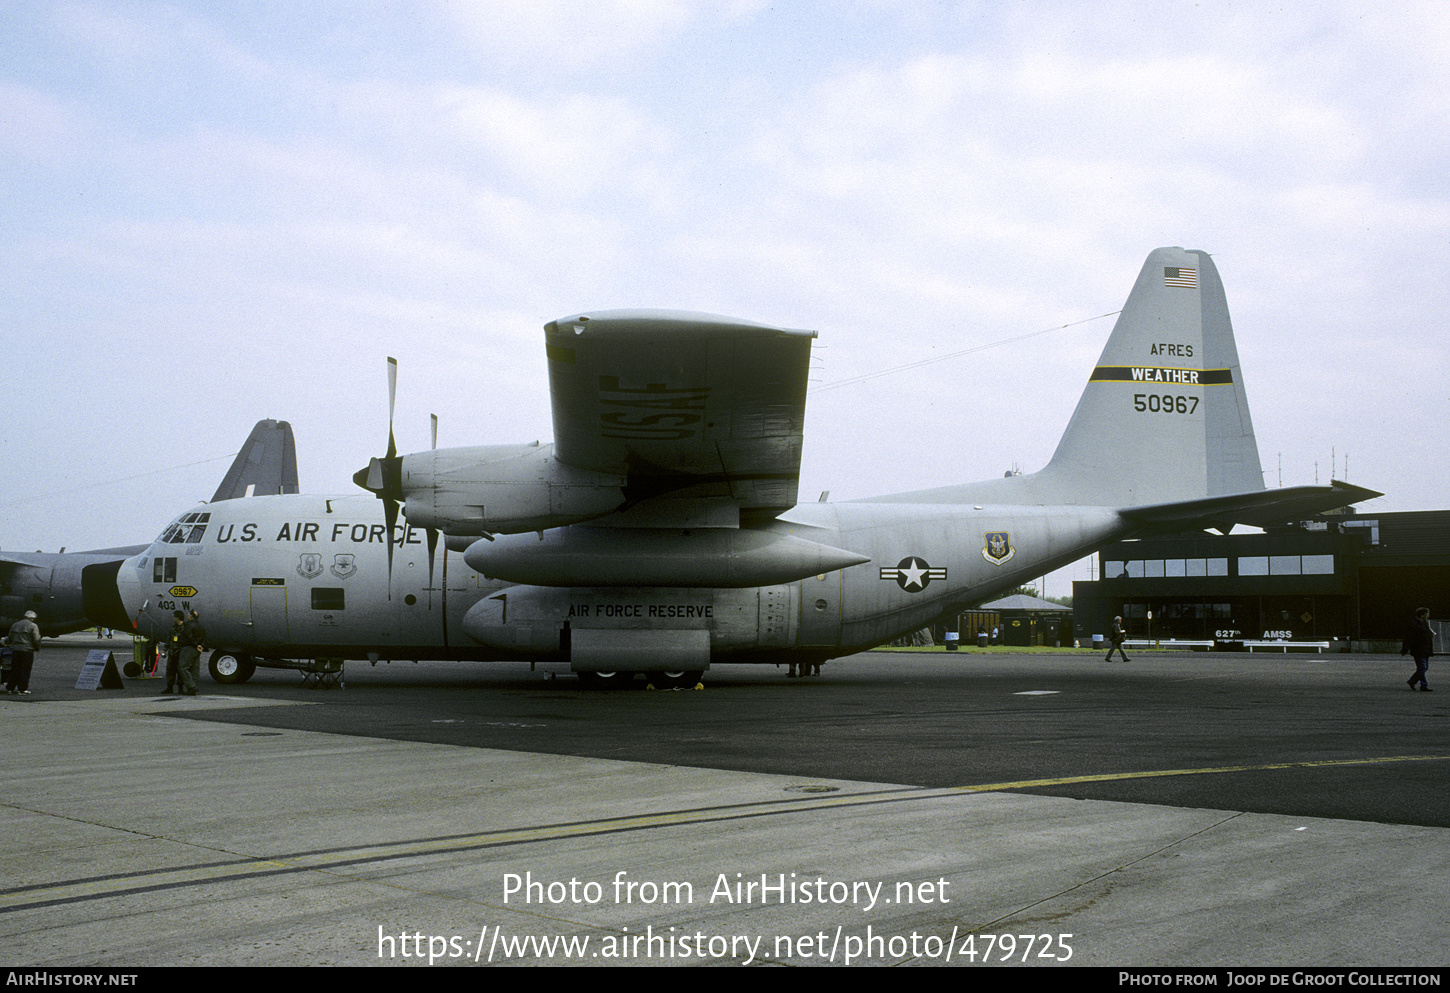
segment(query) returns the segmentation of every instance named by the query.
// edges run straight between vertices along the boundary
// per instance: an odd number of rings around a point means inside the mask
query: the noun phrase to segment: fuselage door
[[[284,645],[290,643],[287,590],[284,579],[257,579],[252,580],[250,603],[253,635],[258,645]]]

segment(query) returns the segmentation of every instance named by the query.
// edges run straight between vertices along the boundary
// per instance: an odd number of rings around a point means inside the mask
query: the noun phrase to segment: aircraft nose
[[[83,609],[87,619],[96,625],[126,631],[131,630],[133,625],[121,596],[117,580],[119,570],[124,563],[120,560],[89,565],[82,570],[82,595]]]

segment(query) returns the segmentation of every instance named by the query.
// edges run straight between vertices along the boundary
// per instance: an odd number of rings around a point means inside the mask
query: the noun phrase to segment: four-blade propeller
[[[384,457],[371,459],[368,466],[353,475],[356,484],[378,496],[383,502],[387,541],[387,556],[390,600],[393,556],[394,535],[401,507],[406,498],[402,485],[403,459],[397,453],[394,431],[394,417],[396,402],[398,365],[396,358],[388,357],[389,411],[387,450]],[[435,555],[439,534],[437,529],[429,527],[426,532],[429,558],[429,584],[432,585]],[[432,448],[437,448],[437,415],[431,415]]]

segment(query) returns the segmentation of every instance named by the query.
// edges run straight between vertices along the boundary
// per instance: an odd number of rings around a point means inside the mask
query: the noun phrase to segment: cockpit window
[[[195,544],[203,540],[210,518],[209,512],[193,512],[187,514],[169,526],[158,539],[159,543],[174,544]]]

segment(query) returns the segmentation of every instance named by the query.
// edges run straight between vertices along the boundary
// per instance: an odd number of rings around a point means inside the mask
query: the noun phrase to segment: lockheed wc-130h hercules
[[[165,633],[172,609],[187,603],[200,608],[214,644],[213,674],[246,679],[254,665],[282,658],[511,659],[566,664],[588,682],[607,685],[646,671],[656,684],[693,683],[712,665],[727,662],[817,662],[875,646],[1130,535],[1283,522],[1379,494],[1345,484],[1265,490],[1223,289],[1207,253],[1165,247],[1149,255],[1050,464],[1034,474],[837,504],[796,502],[811,333],[698,314],[641,310],[580,314],[545,326],[555,443],[446,449],[398,456],[393,444],[355,478],[377,497],[275,496],[194,508],[117,572],[118,604],[151,637]]]

